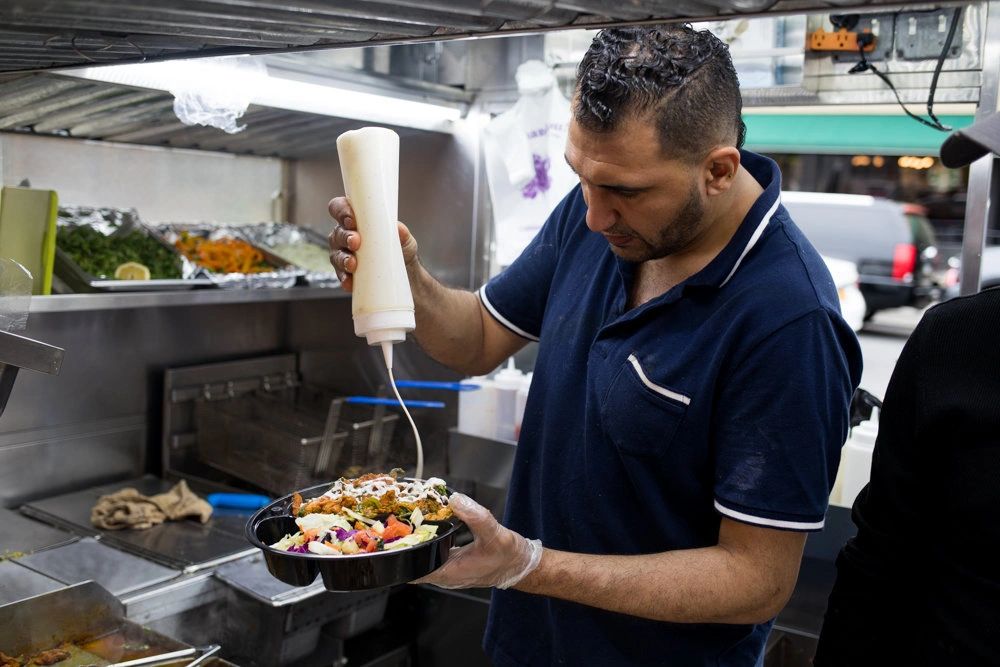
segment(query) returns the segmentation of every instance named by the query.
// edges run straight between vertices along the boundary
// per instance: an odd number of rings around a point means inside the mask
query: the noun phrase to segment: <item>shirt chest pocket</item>
[[[633,353],[621,367],[612,381],[602,407],[601,416],[608,437],[622,453],[637,455],[662,455],[667,451],[677,434],[691,401],[689,396],[660,382],[652,381],[638,358]]]

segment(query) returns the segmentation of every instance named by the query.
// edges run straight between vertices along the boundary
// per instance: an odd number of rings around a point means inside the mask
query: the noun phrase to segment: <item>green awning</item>
[[[948,134],[925,126],[906,116],[869,115],[773,114],[745,114],[744,118],[747,128],[746,147],[756,152],[771,153],[877,154],[890,155],[938,155],[939,147]],[[938,117],[943,124],[958,129],[973,123],[974,115],[945,115]]]

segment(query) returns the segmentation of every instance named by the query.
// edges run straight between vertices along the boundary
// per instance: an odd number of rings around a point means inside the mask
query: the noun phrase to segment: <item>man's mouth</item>
[[[627,246],[634,238],[632,235],[622,234],[603,233],[603,235],[610,244],[619,247]]]

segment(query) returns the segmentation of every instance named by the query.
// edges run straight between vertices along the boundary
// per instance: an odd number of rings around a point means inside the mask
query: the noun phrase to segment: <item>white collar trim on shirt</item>
[[[779,196],[764,216],[762,220],[750,238],[747,244],[733,266],[729,274],[720,285],[720,287],[725,286],[735,273],[743,260],[759,240],[781,202]]]

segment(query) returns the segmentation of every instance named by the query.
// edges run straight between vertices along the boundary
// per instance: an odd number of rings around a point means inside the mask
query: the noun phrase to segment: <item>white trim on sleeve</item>
[[[685,405],[690,405],[691,400],[688,396],[675,392],[650,381],[644,372],[635,354],[630,354],[628,360],[635,370],[642,383],[651,390],[674,401],[679,402]]]
[[[502,325],[518,335],[529,340],[537,342],[540,341],[538,337],[530,334],[522,329],[516,326],[500,313],[489,300],[485,292],[485,286],[479,289],[477,293],[481,301],[489,313]]]
[[[722,514],[731,518],[747,523],[768,527],[800,531],[810,531],[822,529],[825,523],[825,519],[818,522],[803,522],[780,520],[761,517],[751,515],[728,508],[723,505],[716,499],[714,505],[716,510]]]

